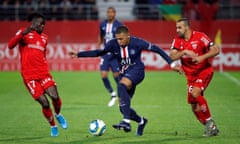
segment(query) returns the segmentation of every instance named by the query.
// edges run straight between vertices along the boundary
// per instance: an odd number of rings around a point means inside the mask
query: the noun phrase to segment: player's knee
[[[41,104],[42,108],[49,108],[50,106],[48,101],[43,101],[39,104]]]
[[[190,93],[193,98],[197,98],[197,94],[193,92]]]
[[[42,107],[45,108],[49,108],[50,106],[49,107],[49,102],[45,95],[41,95],[37,100]]]
[[[113,75],[114,78],[118,78],[119,77],[119,73],[118,72],[114,72]]]
[[[196,98],[201,95],[201,90],[199,89],[193,89],[190,93],[193,98]]]
[[[130,90],[132,88],[132,84],[131,80],[130,80],[127,78],[122,78],[119,82],[119,86],[121,84],[125,86],[127,89],[128,90]]]
[[[122,83],[119,83],[117,87],[118,87],[118,91],[120,91],[124,89],[127,89],[126,85]]]
[[[50,107],[49,104],[42,104],[42,107],[45,108],[49,108]]]
[[[56,86],[52,86],[54,87],[50,87],[46,90],[48,95],[54,100],[57,100],[59,97],[58,92]]]
[[[101,74],[102,79],[103,78],[107,78],[108,76],[108,72],[106,71],[102,71]]]

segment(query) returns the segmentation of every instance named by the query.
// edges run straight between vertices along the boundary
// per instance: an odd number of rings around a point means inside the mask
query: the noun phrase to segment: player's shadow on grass
[[[199,136],[195,136],[188,133],[184,133],[180,132],[180,133],[176,131],[174,132],[163,132],[159,133],[162,135],[171,136],[178,136],[188,138],[204,138],[204,136],[200,136],[199,134]]]
[[[170,132],[168,133],[161,133],[159,136],[159,138],[154,138],[150,140],[148,139],[144,139],[144,136],[139,138],[138,140],[127,141],[127,143],[128,144],[147,144],[147,143],[151,144],[172,143],[184,142],[185,143],[184,141],[186,141],[187,144],[189,140],[199,139],[200,138],[205,138],[202,136],[192,136],[186,133],[181,134],[180,132],[180,134],[176,132],[170,133]],[[166,135],[163,137],[161,137],[161,135]],[[125,144],[126,142],[122,142],[122,144]],[[167,139],[166,137],[167,135]]]
[[[181,142],[189,140],[188,139],[181,137],[173,137],[171,138],[163,138],[148,140],[150,139],[144,140],[140,140],[132,141],[122,142],[122,144],[127,144],[125,143],[130,144],[148,144],[146,143],[153,144],[164,144],[169,142],[170,143],[176,143]]]
[[[82,139],[66,142],[67,141],[63,142],[52,142],[46,143],[45,141],[45,144],[110,144],[115,143],[111,140],[115,140],[114,141],[117,139],[122,140],[122,139],[126,139],[130,136],[126,135],[118,136],[107,137],[103,136],[98,137],[100,136],[94,136],[88,135],[83,139]]]
[[[45,137],[41,137],[37,136],[39,137],[24,137],[18,138],[20,137],[16,138],[0,138],[0,142],[5,142],[8,143],[6,142],[10,143],[8,142],[16,143],[25,141],[28,142],[26,141],[38,140],[43,138],[47,138]]]

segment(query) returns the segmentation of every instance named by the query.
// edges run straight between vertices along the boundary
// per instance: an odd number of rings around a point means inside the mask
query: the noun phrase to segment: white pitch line
[[[240,86],[240,81],[239,80],[228,73],[226,72],[222,72],[223,75],[235,83],[239,86]]]

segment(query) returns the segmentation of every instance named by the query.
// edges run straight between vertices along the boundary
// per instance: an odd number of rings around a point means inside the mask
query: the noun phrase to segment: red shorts
[[[201,89],[202,91],[202,96],[205,89],[206,89],[210,82],[213,76],[213,72],[212,68],[207,68],[209,69],[206,69],[202,71],[197,75],[193,76],[194,75],[187,75],[188,91],[188,103],[195,103],[195,98],[192,97],[191,94],[190,94],[193,87],[197,87]]]
[[[52,86],[55,86],[56,84],[51,75],[47,75],[43,78],[39,79],[28,80],[24,80],[24,83],[30,93],[35,100],[39,98],[40,96],[44,94],[46,89]]]

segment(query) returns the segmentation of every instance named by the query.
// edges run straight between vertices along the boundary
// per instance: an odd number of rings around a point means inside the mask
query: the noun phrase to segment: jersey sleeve
[[[97,50],[86,51],[78,52],[77,56],[80,57],[96,57],[104,55],[105,51],[104,53],[104,50],[97,49]]]
[[[173,49],[180,50],[180,43],[179,39],[175,38],[174,38],[172,43],[170,49]]]
[[[151,43],[145,40],[139,38],[135,38],[135,43],[137,43],[139,48],[141,48],[143,50],[150,50],[151,48]]]
[[[155,45],[151,45],[150,48],[151,46],[150,51],[157,53],[169,64],[171,64],[173,61],[172,60],[165,51],[161,48]]]
[[[95,57],[102,56],[108,53],[108,52],[112,52],[112,47],[111,49],[112,45],[112,41],[111,43],[112,40],[108,42],[104,48],[105,49],[100,49],[88,51],[78,52],[77,56],[80,57]]]
[[[204,46],[207,48],[212,47],[210,46],[214,45],[214,42],[212,41],[211,40],[206,34],[202,33],[201,34],[200,36],[202,37],[200,39]]]
[[[22,36],[23,29],[19,29],[15,35],[16,36],[12,37],[8,43],[8,47],[9,49],[13,49],[20,41],[22,39],[23,35]]]
[[[138,42],[143,46],[144,49],[150,51],[154,52],[158,54],[169,64],[173,63],[172,62],[172,60],[165,51],[161,48],[151,43],[144,40],[139,40],[142,42]]]

